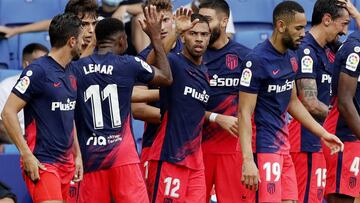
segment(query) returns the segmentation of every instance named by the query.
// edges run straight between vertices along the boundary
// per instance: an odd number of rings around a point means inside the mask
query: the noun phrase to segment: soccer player
[[[360,68],[359,63],[360,59],[359,55],[360,51],[360,31],[355,31],[347,39],[337,53],[335,58],[332,89],[333,87],[333,108],[330,112],[323,126],[332,133],[336,134],[344,143],[345,147],[343,152],[335,155],[331,155],[328,149],[324,149],[324,153],[328,170],[326,180],[325,196],[329,203],[342,202],[353,202],[355,197],[359,197],[360,190],[359,179],[359,168],[360,154],[359,150],[360,144],[359,140],[360,136],[360,130],[359,125],[360,121],[359,110],[359,104],[360,94],[358,86],[359,84]]]
[[[173,76],[173,84],[169,87],[160,87],[160,101],[161,105],[162,121],[150,150],[147,158],[148,162],[145,178],[147,178],[147,185],[151,202],[205,202],[205,191],[206,193],[203,159],[201,149],[201,134],[203,122],[205,115],[205,107],[209,99],[209,89],[208,78],[206,72],[206,68],[202,62],[202,56],[208,45],[210,37],[210,29],[206,18],[200,15],[191,15],[191,22],[198,21],[193,27],[183,33],[182,40],[184,47],[181,53],[174,54],[169,52],[168,56]]]
[[[317,0],[313,8],[312,21],[312,26],[309,32],[307,32],[299,48],[296,52],[300,62],[299,70],[296,76],[296,81],[299,98],[305,107],[318,123],[322,125],[329,111],[331,91],[331,80],[335,55],[327,45],[332,44],[337,42],[339,37],[347,33],[350,17],[348,11],[340,5],[337,0]],[[322,202],[325,188],[326,174],[326,165],[321,146],[320,138],[315,136],[305,128],[294,118],[289,125],[289,134],[290,150],[296,172],[299,194],[299,202]]]
[[[288,130],[286,116],[287,111],[312,133],[319,137],[324,144],[331,149],[332,154],[342,150],[343,144],[336,136],[329,133],[316,122],[298,99],[296,93],[295,76],[298,66],[295,53],[290,50],[298,48],[305,34],[306,19],[303,7],[294,1],[284,1],[277,5],[273,12],[273,18],[274,30],[271,38],[256,46],[245,59],[241,67],[243,69],[240,83],[239,104],[239,133],[243,156],[242,181],[247,188],[257,190],[256,201],[261,202],[292,202],[298,200],[298,194],[295,170],[289,151]],[[252,143],[252,117],[254,117],[255,129]]]
[[[213,112],[212,116],[216,116],[220,114],[231,116],[237,120],[239,83],[241,75],[240,65],[250,50],[244,46],[229,39],[226,33],[230,10],[228,5],[225,0],[214,0],[212,1],[206,1],[199,6],[199,13],[209,19],[210,28],[212,32],[208,48],[204,55],[204,63],[208,68],[208,72],[210,79],[210,98],[208,102],[207,110]],[[241,150],[239,146],[239,138],[224,129],[218,124],[214,122],[205,122],[203,133],[203,141],[202,146],[205,169],[207,202],[210,202],[210,194],[214,184],[217,200],[220,202],[230,203],[252,201],[251,195],[255,195],[255,193],[245,188],[241,183],[241,174],[239,170],[242,165],[242,161]]]
[[[83,155],[85,177],[80,186],[80,202],[109,202],[112,198],[117,202],[140,202],[145,203],[149,201],[144,180],[139,167],[139,160],[132,134],[130,104],[133,86],[136,82],[149,83],[156,85],[169,85],[173,82],[169,64],[160,41],[160,26],[154,5],[145,8],[145,15],[146,19],[141,25],[151,39],[156,57],[156,67],[152,67],[137,57],[127,56],[120,56],[127,48],[126,36],[124,26],[120,20],[113,18],[104,19],[98,23],[95,29],[98,51],[91,55],[71,64],[78,81],[78,97],[75,118],[80,147]]]
[[[74,122],[74,112],[77,94],[75,77],[67,66],[71,60],[79,58],[81,49],[82,40],[81,31],[82,33],[81,21],[78,17],[72,14],[62,14],[55,17],[51,22],[49,30],[50,41],[52,48],[48,55],[40,58],[28,66],[23,72],[8,99],[2,113],[2,117],[7,131],[20,152],[24,179],[33,201],[37,203],[49,201],[56,202],[66,202],[71,179],[78,181],[82,179],[82,164],[80,151],[74,131],[73,120]],[[17,116],[17,113],[24,108],[25,124],[25,139],[24,139]],[[74,158],[76,166],[74,168]]]

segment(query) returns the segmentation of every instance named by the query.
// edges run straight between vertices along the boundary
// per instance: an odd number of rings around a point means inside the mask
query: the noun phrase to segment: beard
[[[286,47],[291,50],[295,50],[298,49],[299,45],[296,44],[293,39],[289,34],[288,32],[287,32],[282,39],[282,42],[285,46]]]
[[[80,59],[81,53],[80,49],[73,49],[71,52],[72,57],[72,61],[76,61]]]
[[[210,46],[213,45],[214,42],[219,39],[220,35],[220,25],[218,25],[218,26],[213,29],[212,29],[210,38],[209,43]]]

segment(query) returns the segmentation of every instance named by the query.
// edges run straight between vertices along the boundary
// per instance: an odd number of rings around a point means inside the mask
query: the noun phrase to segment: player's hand
[[[181,34],[186,31],[190,29],[196,25],[197,22],[198,24],[199,19],[195,19],[192,23],[191,20],[191,16],[193,13],[194,12],[190,9],[181,7],[182,8],[180,8],[176,10],[175,21],[175,25],[176,29],[175,29],[177,34]]]
[[[149,6],[144,8],[144,13],[145,19],[141,20],[139,18],[139,22],[143,30],[150,38],[151,39],[160,39],[161,29],[161,23],[163,18],[163,14],[159,14],[156,10],[156,7],[152,5]]]
[[[355,7],[351,1],[352,0],[338,0],[339,5],[343,7],[348,10],[349,13],[351,17],[356,18],[360,16],[360,14],[356,7]]]
[[[243,161],[242,170],[242,174],[241,181],[243,185],[245,185],[246,188],[250,190],[254,190],[254,191],[258,190],[259,176],[258,169],[254,161],[252,160],[245,160]]]
[[[6,38],[9,38],[17,34],[18,34],[16,30],[16,28],[13,28],[4,26],[0,26],[0,32],[4,33]]]
[[[238,118],[234,117],[235,116],[230,116],[226,115],[218,114],[215,120],[215,122],[232,135],[236,137],[238,137]]]
[[[39,169],[39,168],[43,170],[47,170],[45,166],[41,164],[35,156],[31,153],[27,154],[26,154],[21,157],[22,158],[24,170],[27,176],[35,183],[40,180]]]
[[[112,17],[115,18],[116,18],[124,22],[125,17],[127,12],[127,5],[121,5],[123,6],[119,6],[115,12],[113,13]]]
[[[73,182],[78,182],[82,181],[83,177],[83,164],[81,155],[79,155],[75,157],[75,172],[73,180]]]
[[[334,154],[340,151],[343,151],[344,147],[344,145],[336,135],[331,134],[327,132],[321,137],[322,142],[331,150],[331,154]]]

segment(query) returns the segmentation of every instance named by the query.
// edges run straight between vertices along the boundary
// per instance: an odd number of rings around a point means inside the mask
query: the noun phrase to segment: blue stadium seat
[[[187,4],[191,3],[193,1],[191,0],[174,0],[172,1],[173,5],[173,9],[174,11],[178,8]]]
[[[69,0],[59,0],[60,2],[60,6],[61,12],[63,12],[67,3]]]
[[[58,0],[2,0],[0,2],[0,24],[12,25],[17,24],[21,24],[30,23],[46,19],[49,19],[61,12]]]
[[[10,66],[10,58],[9,51],[10,53],[9,48],[8,41],[6,40],[0,40],[0,69],[8,69]]]
[[[297,2],[304,8],[306,16],[308,22],[311,22],[313,9],[314,5],[316,1],[317,0],[296,0],[296,2]],[[277,4],[283,1],[284,0],[275,0]]]
[[[3,70],[0,70],[0,82],[6,78],[13,76],[17,74],[21,74],[21,71],[20,70],[16,70],[7,69]]]
[[[19,35],[19,45],[18,47],[19,61],[22,61],[22,51],[25,46],[31,43],[39,43],[45,46],[50,50],[50,38],[48,32],[34,32],[32,33],[24,33]]]
[[[133,119],[132,120],[132,125],[134,136],[134,137],[136,144],[139,155],[141,151],[142,138],[144,130],[144,122],[139,120]]]
[[[273,0],[233,0],[231,1],[227,1],[232,11],[232,12],[234,23],[272,23],[272,13],[273,9],[275,6],[275,1]]]
[[[272,30],[271,28],[252,27],[251,29],[243,29],[235,24],[236,33],[234,37],[234,40],[247,47],[252,49],[253,48],[259,43],[262,42],[271,36]]]

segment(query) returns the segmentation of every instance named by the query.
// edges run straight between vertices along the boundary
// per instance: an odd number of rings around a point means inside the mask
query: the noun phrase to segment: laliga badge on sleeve
[[[240,84],[240,85],[244,86],[249,87],[251,82],[252,74],[251,70],[249,68],[245,68],[242,73]]]
[[[358,65],[360,60],[359,55],[356,53],[352,53],[347,57],[346,64],[346,69],[350,70],[351,71],[356,71]]]
[[[21,93],[24,94],[29,86],[30,84],[30,78],[27,76],[25,76],[21,78],[16,85],[15,88],[17,90]]]

